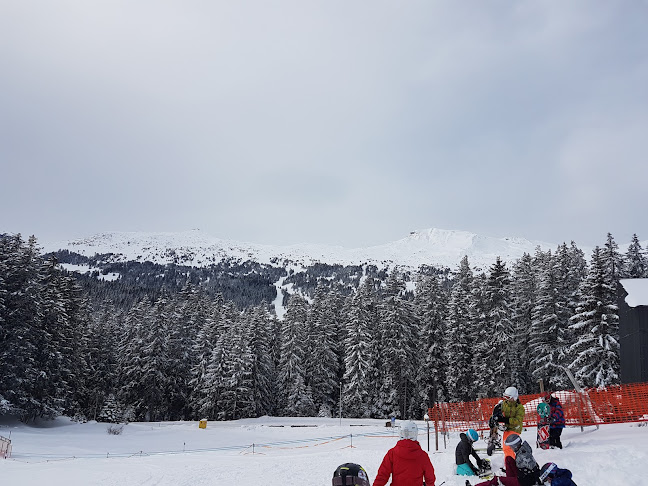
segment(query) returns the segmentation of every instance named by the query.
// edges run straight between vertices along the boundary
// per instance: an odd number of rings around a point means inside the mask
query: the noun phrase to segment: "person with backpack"
[[[428,486],[435,486],[435,473],[428,454],[423,451],[418,441],[418,427],[414,422],[408,421],[401,424],[400,431],[400,439],[395,446],[386,453],[372,486],[385,486],[391,477],[391,486],[422,486],[424,482]]]
[[[478,475],[485,470],[490,468],[487,461],[481,459],[474,449],[473,444],[475,442],[479,439],[479,434],[473,429],[469,429],[468,431],[460,433],[460,441],[457,446],[455,451],[456,465],[456,473],[459,475],[471,476]],[[476,467],[471,463],[470,456],[474,457],[476,463]]]
[[[565,425],[565,418],[563,409],[560,400],[556,397],[552,396],[550,392],[546,392],[543,397],[543,401],[550,406],[549,425],[550,423],[549,434],[549,447],[562,449],[562,444],[560,438]]]
[[[370,486],[370,483],[368,475],[362,466],[352,463],[346,463],[341,465],[335,470],[332,481],[332,486]]]
[[[509,456],[505,457],[505,465],[506,477],[496,476],[490,480],[478,484],[475,486],[495,486],[501,484],[508,486],[531,486],[543,484],[540,479],[540,469],[532,453],[531,446],[518,435],[513,433],[508,436],[506,440],[506,445],[514,451],[514,457]],[[467,480],[466,485],[470,483]]]
[[[572,474],[570,470],[558,468],[557,464],[549,462],[543,465],[541,469],[540,480],[544,482],[548,481],[551,486],[577,486],[575,482],[572,479]]]
[[[529,486],[542,484],[540,480],[540,469],[533,455],[531,446],[517,434],[510,434],[505,441],[506,445],[512,449],[515,454],[515,458],[514,462],[517,469],[517,478],[520,486]]]
[[[525,412],[524,407],[520,402],[517,388],[510,386],[504,392],[499,416],[495,417],[496,422],[506,424],[506,429],[503,433],[503,444],[502,449],[504,453],[505,457],[511,457],[515,458],[515,454],[513,450],[506,445],[506,439],[513,434],[518,434],[522,433]]]

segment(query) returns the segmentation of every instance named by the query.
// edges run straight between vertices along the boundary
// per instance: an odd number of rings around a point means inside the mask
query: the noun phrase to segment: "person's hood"
[[[409,460],[409,459],[413,460],[414,456],[412,453],[422,449],[418,441],[414,441],[409,439],[400,439],[397,443],[394,449],[394,454],[401,459]]]

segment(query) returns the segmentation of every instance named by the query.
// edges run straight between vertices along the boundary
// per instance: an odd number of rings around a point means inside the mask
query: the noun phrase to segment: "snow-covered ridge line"
[[[412,232],[404,238],[387,244],[363,248],[350,249],[336,246],[306,244],[302,245],[276,246],[239,242],[217,238],[197,230],[175,233],[107,232],[81,239],[64,242],[41,243],[45,252],[68,250],[86,256],[113,253],[116,261],[150,261],[163,264],[174,263],[200,267],[230,259],[282,266],[289,261],[306,266],[317,263],[352,265],[375,264],[380,267],[400,266],[415,269],[424,264],[454,269],[463,257],[467,255],[471,266],[486,268],[494,263],[498,256],[508,263],[517,260],[525,253],[534,254],[537,247],[547,250],[554,250],[558,245],[536,241],[530,241],[523,238],[496,238],[477,235],[471,232],[436,229],[426,229]]]

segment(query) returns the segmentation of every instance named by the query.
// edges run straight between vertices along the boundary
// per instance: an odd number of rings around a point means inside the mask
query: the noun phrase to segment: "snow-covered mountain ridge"
[[[498,256],[507,262],[513,262],[526,253],[534,254],[538,246],[544,250],[555,250],[556,244],[511,237],[497,238],[479,235],[464,231],[436,229],[414,230],[406,237],[390,243],[364,248],[349,249],[338,246],[312,245],[271,246],[220,239],[196,230],[175,233],[109,232],[66,242],[41,242],[44,252],[66,250],[90,257],[96,254],[112,254],[110,259],[114,261],[149,261],[161,264],[173,263],[199,267],[207,266],[226,259],[257,262],[277,266],[292,264],[307,266],[316,263],[348,265],[375,264],[380,267],[400,266],[415,269],[422,265],[429,265],[454,269],[466,254],[472,267],[487,268],[494,263]]]

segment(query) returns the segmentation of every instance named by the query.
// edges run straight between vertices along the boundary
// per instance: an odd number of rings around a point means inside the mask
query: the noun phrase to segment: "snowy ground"
[[[155,485],[192,486],[196,485],[281,486],[296,484],[303,486],[330,486],[333,471],[340,463],[353,462],[363,465],[373,480],[384,454],[398,440],[382,420],[342,419],[342,426],[338,419],[263,417],[230,422],[209,422],[206,429],[200,429],[197,422],[133,423],[125,426],[121,435],[108,435],[107,424],[96,423],[76,424],[64,418],[28,426],[9,420],[0,421],[0,435],[12,438],[13,452],[11,459],[0,460],[1,484],[26,486],[55,485]],[[573,471],[575,482],[580,486],[648,485],[648,427],[640,427],[636,424],[605,425],[598,429],[567,428],[563,434],[563,442],[569,445],[563,450],[533,450],[540,465],[550,460]],[[435,441],[432,433],[430,439],[431,459],[437,474],[436,485],[463,486],[465,479],[453,475],[454,451],[458,438],[456,434],[450,436],[444,449],[443,437],[439,438],[439,451],[435,452]],[[418,422],[422,448],[427,449],[427,437],[424,422]],[[532,428],[523,432],[523,438],[534,446],[536,430]],[[492,456],[493,464],[498,470],[502,463],[501,453]],[[486,447],[481,440],[476,446]]]

